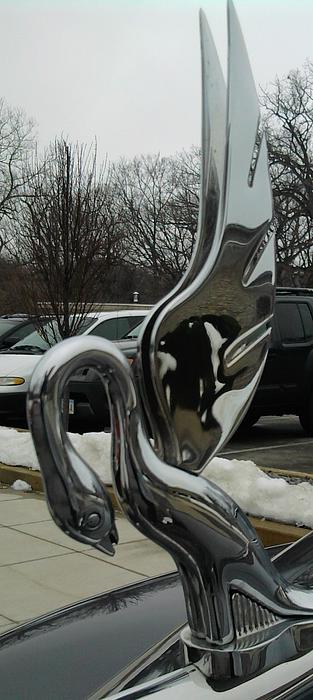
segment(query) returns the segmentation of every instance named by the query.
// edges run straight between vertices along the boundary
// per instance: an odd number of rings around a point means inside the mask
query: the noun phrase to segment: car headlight
[[[7,386],[20,385],[24,383],[25,383],[25,379],[21,377],[0,377],[0,386]]]

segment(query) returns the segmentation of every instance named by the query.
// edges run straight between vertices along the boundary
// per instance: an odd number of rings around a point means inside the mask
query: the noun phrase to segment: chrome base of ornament
[[[188,626],[182,631],[181,636],[184,646],[186,664],[193,664],[207,679],[216,680],[246,680],[288,661],[302,656],[313,649],[313,616],[312,619],[305,622],[301,620],[292,621],[286,620],[276,623],[262,631],[252,632],[243,638],[238,638],[230,644],[219,646],[207,644],[198,639],[194,639]]]

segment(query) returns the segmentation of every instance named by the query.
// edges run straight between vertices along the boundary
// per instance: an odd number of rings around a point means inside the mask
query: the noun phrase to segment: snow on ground
[[[205,469],[202,475],[216,484],[231,496],[245,513],[259,517],[275,520],[291,524],[302,525],[313,529],[313,485],[304,481],[296,484],[291,484],[282,478],[272,478],[265,473],[250,460],[229,460],[222,458],[214,458]]]
[[[11,487],[14,490],[19,491],[28,492],[32,491],[32,486],[25,481],[19,479],[15,481],[14,482]]]
[[[244,460],[230,460],[216,457],[208,464],[202,475],[219,486],[231,496],[245,512],[251,515],[272,519],[313,528],[313,485],[304,482],[293,485],[288,483],[283,478],[271,478],[255,465],[252,461]],[[83,435],[69,433],[69,437],[79,453],[107,484],[112,483],[111,475],[110,460],[111,434],[107,433],[87,433]],[[30,433],[17,431],[10,428],[0,427],[0,462],[11,465],[22,466],[37,470],[39,467]]]
[[[107,483],[112,483],[110,465],[111,434],[105,433],[95,432],[97,433],[87,433],[83,435],[69,433],[69,438],[78,452],[99,475]],[[9,465],[18,466],[22,466],[39,471],[39,466],[32,439],[29,431],[20,431],[10,428],[0,427],[0,462]]]

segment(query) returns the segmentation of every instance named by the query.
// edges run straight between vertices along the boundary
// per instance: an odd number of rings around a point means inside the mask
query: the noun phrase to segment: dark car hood
[[[174,573],[140,582],[81,602],[23,625],[0,637],[0,662],[1,696],[7,700],[36,700],[62,698],[69,700],[84,700],[121,672],[124,668],[138,659],[157,643],[186,621],[186,616],[184,600],[178,574]]]

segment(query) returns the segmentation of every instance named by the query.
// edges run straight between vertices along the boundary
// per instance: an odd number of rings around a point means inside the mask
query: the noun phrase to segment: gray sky
[[[200,57],[198,19],[198,8],[202,6],[210,23],[223,64],[226,60],[226,6],[224,0],[82,0],[0,0],[0,93],[10,105],[20,107],[36,121],[39,145],[43,147],[62,133],[73,141],[90,143],[96,136],[100,156],[114,159],[120,156],[130,157],[143,153],[171,154],[200,142]],[[313,0],[236,0],[235,4],[245,37],[256,82],[263,86],[294,68],[301,67],[306,59],[313,59]]]

